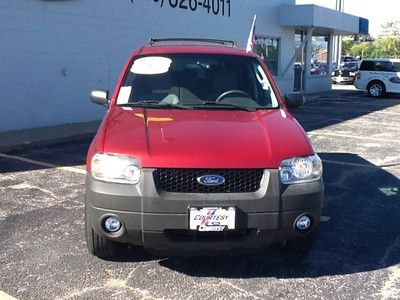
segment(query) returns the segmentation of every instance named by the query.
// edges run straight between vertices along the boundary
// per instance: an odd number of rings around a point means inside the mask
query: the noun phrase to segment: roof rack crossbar
[[[153,45],[158,43],[169,42],[183,42],[202,43],[206,43],[217,44],[234,47],[237,46],[235,42],[230,40],[214,39],[193,38],[151,38],[148,44],[149,45]]]

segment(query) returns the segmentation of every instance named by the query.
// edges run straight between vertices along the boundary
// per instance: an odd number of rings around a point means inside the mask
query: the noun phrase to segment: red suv
[[[144,247],[150,250],[167,254],[197,254],[206,255],[212,252],[249,251],[277,243],[306,253],[312,244],[319,222],[323,197],[322,164],[303,129],[288,111],[264,62],[256,55],[237,48],[231,41],[190,39],[152,39],[149,44],[134,52],[123,70],[113,96],[109,99],[107,91],[99,90],[91,92],[91,100],[109,108],[88,152],[87,164],[85,224],[87,245],[91,254],[104,258],[110,258],[117,254],[118,247],[124,243]]]

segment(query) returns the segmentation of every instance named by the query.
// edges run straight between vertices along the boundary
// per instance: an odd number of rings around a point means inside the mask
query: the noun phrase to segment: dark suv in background
[[[355,78],[357,74],[357,72],[359,68],[359,62],[357,61],[348,61],[350,62],[345,62],[342,66],[332,72],[332,80],[333,84],[342,83],[350,83],[350,84],[354,83]]]

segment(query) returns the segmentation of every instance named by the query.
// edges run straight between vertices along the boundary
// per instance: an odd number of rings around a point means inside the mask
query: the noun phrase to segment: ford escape
[[[207,255],[211,253],[249,251],[262,249],[275,242],[297,251],[309,251],[319,222],[323,197],[322,164],[303,129],[289,112],[263,60],[256,55],[237,48],[232,42],[216,40],[178,39],[152,39],[149,44],[134,52],[125,66],[113,95],[109,97],[105,89],[91,92],[91,100],[108,108],[105,116],[87,154],[87,163],[85,219],[86,239],[90,253],[103,258],[113,258],[121,244],[141,246],[156,252],[175,254],[183,253]]]

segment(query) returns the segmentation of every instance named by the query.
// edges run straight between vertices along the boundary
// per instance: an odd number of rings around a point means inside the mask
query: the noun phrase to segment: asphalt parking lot
[[[342,88],[302,107],[293,109],[295,116],[307,131],[324,163],[326,193],[319,239],[309,256],[302,260],[273,248],[265,253],[256,255],[203,258],[179,258],[155,257],[139,249],[128,249],[115,261],[105,261],[89,255],[85,246],[83,225],[85,178],[84,165],[86,150],[90,142],[88,139],[42,147],[33,147],[0,154],[0,299],[9,295],[18,299],[277,299],[399,299],[400,292],[400,96],[390,96],[384,99],[371,99],[360,93]]]

